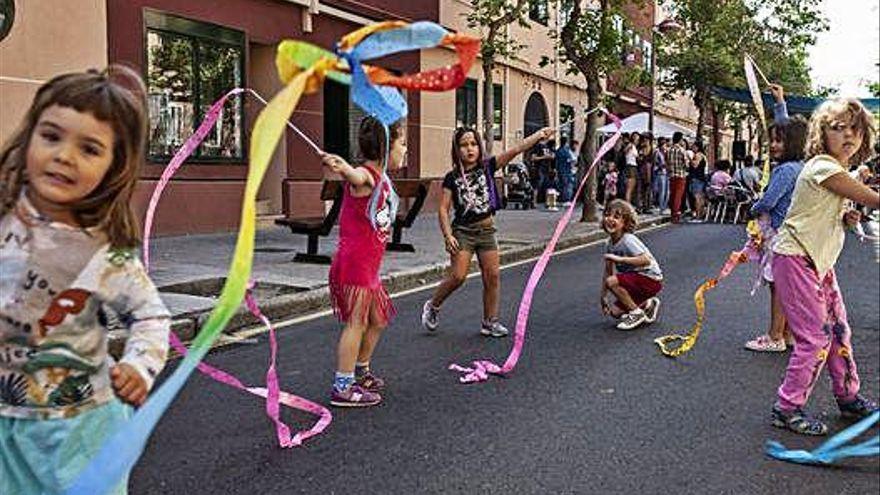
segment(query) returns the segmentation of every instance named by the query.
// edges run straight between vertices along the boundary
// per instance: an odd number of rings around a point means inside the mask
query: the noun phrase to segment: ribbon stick
[[[528,319],[535,290],[555,249],[561,235],[569,223],[575,207],[573,202],[566,210],[558,222],[550,240],[533,268],[524,290],[518,311],[515,329],[513,347],[504,364],[500,366],[489,360],[479,360],[473,361],[471,367],[450,364],[448,369],[464,374],[458,379],[462,384],[487,381],[490,374],[501,375],[507,375],[515,368],[524,347]],[[598,162],[614,145],[620,136],[621,121],[614,115],[604,110],[601,110],[612,120],[617,128],[616,132],[600,147],[577,189],[574,197],[578,197]]]
[[[746,81],[759,119],[764,133],[765,139],[769,139],[767,122],[764,110],[763,101],[758,82],[755,73],[756,65],[748,54],[745,54],[743,63]],[[766,158],[764,163],[760,185],[762,190],[766,188],[769,182],[770,176],[770,163],[769,158]],[[768,157],[768,153],[764,153],[765,157]],[[769,81],[766,82],[769,86]]]
[[[771,457],[788,462],[803,464],[813,464],[830,465],[839,460],[851,457],[870,457],[880,455],[880,435],[876,435],[868,440],[854,445],[844,446],[849,442],[866,431],[880,420],[880,412],[874,412],[869,416],[850,426],[832,437],[817,448],[811,451],[786,449],[781,443],[773,441],[766,441],[765,452]]]
[[[732,252],[716,277],[710,278],[700,285],[693,296],[697,315],[697,319],[690,332],[686,336],[675,334],[658,337],[654,341],[659,347],[662,354],[668,357],[677,357],[687,352],[694,346],[702,328],[705,316],[705,293],[713,289],[739,265],[751,261],[757,261],[762,259],[764,246],[760,228],[757,222],[753,220],[748,224],[749,239],[741,250]],[[670,345],[676,342],[682,342],[677,348]]]
[[[248,308],[269,330],[270,352],[270,362],[266,376],[267,388],[246,387],[233,375],[204,363],[199,363],[197,369],[205,375],[221,383],[265,398],[267,414],[276,426],[276,433],[280,447],[300,446],[303,439],[320,434],[332,420],[330,412],[325,408],[300,397],[284,392],[284,404],[289,407],[311,413],[321,417],[309,431],[291,436],[290,428],[280,420],[280,406],[282,394],[280,389],[275,365],[277,350],[275,330],[268,319],[262,314],[252,293],[253,284],[250,283],[245,295],[245,301]],[[143,248],[145,268],[149,271],[150,266],[149,259],[150,231],[158,202],[168,183],[179,168],[198,146],[217,121],[224,103],[232,96],[248,92],[265,104],[269,104],[255,91],[248,88],[235,88],[227,93],[212,105],[205,118],[196,131],[176,154],[164,171],[152,194],[146,214]],[[170,342],[173,348],[182,355],[186,355],[186,349],[175,334],[170,333]],[[287,119],[286,124],[300,135],[319,153],[322,152],[310,139]]]

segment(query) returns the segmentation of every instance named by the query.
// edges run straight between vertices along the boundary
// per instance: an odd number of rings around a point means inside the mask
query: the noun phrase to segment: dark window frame
[[[502,84],[493,83],[493,136],[495,141],[503,141],[504,135],[504,110],[503,101],[504,89]]]
[[[188,39],[193,42],[192,72],[193,76],[193,114],[192,131],[194,133],[205,114],[203,107],[214,102],[202,102],[200,78],[198,71],[201,45],[237,49],[240,54],[239,61],[240,87],[247,87],[247,37],[244,31],[203,21],[198,21],[157,10],[146,8],[143,11],[143,79],[149,86],[149,55],[148,36],[151,31],[161,35]],[[193,163],[212,164],[246,164],[248,159],[248,123],[244,108],[244,96],[241,95],[233,100],[238,115],[241,144],[240,156],[227,157],[207,156],[201,154],[201,145],[194,153],[191,159]],[[174,155],[151,154],[147,145],[147,160],[151,162],[168,162]]]
[[[478,111],[477,107],[478,101],[477,96],[479,85],[477,79],[467,78],[464,84],[457,88],[455,94],[455,120],[456,126],[463,126],[476,129],[478,122]],[[464,98],[464,114],[462,117],[459,112],[460,108],[460,98]]]
[[[544,26],[549,26],[550,8],[548,0],[529,0],[529,19]]]

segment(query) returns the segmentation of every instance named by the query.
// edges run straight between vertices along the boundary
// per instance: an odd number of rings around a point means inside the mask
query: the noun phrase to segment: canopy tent
[[[665,119],[655,113],[653,133],[654,137],[672,137],[673,133],[681,131],[684,136],[693,137],[696,133],[686,127]],[[621,121],[622,125],[621,131],[625,133],[639,132],[640,133],[648,133],[648,124],[649,116],[647,112],[640,112],[627,117]],[[600,127],[598,131],[604,134],[612,134],[617,130],[615,124],[609,124],[602,127]]]
[[[785,99],[789,113],[798,114],[810,114],[825,99],[790,95],[786,95]],[[720,98],[748,104],[752,104],[752,99],[748,89],[737,89],[717,86],[711,88],[711,92]],[[870,112],[880,112],[880,98],[860,98],[861,101]],[[762,97],[765,108],[769,111],[772,117],[772,109],[774,105],[774,99],[770,93],[762,93]]]

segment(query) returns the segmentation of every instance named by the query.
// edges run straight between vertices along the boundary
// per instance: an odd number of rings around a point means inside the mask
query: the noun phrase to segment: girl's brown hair
[[[794,115],[788,121],[782,124],[772,124],[769,128],[769,133],[777,139],[783,142],[783,151],[778,163],[794,161],[803,161],[805,157],[808,131],[809,124],[806,119],[799,115]]]
[[[146,89],[140,76],[130,68],[113,64],[104,70],[65,74],[56,77],[41,86],[20,126],[0,151],[0,218],[12,210],[26,182],[26,156],[35,127],[44,111],[54,105],[92,114],[94,118],[109,124],[114,132],[113,161],[99,185],[86,197],[70,206],[81,227],[96,227],[105,233],[111,246],[115,248],[135,248],[140,238],[139,224],[131,206],[131,199],[138,177],[138,171],[143,159],[147,132]]]
[[[358,144],[361,156],[363,159],[380,162],[384,160],[387,152],[386,148],[385,129],[381,122],[372,116],[366,116],[360,123],[358,135]],[[387,141],[388,145],[400,137],[403,131],[403,119],[389,126],[390,137]],[[387,167],[387,164],[382,163],[383,168]]]
[[[619,215],[624,223],[624,231],[630,233],[634,232],[638,224],[638,216],[634,207],[628,202],[622,199],[615,199],[609,203],[604,212],[604,216]]]
[[[852,164],[862,164],[872,156],[876,131],[872,117],[859,100],[852,98],[837,98],[824,101],[814,112],[809,123],[809,130],[806,147],[806,154],[808,158],[828,153],[825,141],[825,132],[831,121],[837,118],[846,118],[848,123],[853,123],[862,135],[862,142],[860,147],[850,160]]]
[[[467,127],[459,127],[454,132],[451,148],[451,157],[454,170],[462,170],[463,165],[461,161],[461,155],[459,147],[459,144],[462,138],[468,133],[472,133],[479,149],[479,154],[477,160],[477,165],[483,162],[483,144],[479,133],[474,129]]]

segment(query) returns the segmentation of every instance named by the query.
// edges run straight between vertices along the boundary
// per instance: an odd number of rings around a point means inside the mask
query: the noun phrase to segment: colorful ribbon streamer
[[[765,140],[769,139],[767,123],[763,105],[763,101],[755,72],[757,66],[749,55],[745,53],[744,58],[744,68],[746,81],[765,136]],[[762,190],[766,188],[770,178],[770,160],[765,158],[760,185]],[[768,153],[764,153],[765,157],[769,157]]]
[[[768,440],[765,445],[765,452],[771,457],[788,462],[803,464],[813,464],[830,465],[842,459],[853,457],[867,457],[880,455],[880,435],[876,435],[868,440],[854,445],[844,445],[866,431],[880,420],[880,411],[874,413],[843,430],[829,439],[817,448],[811,451],[786,449],[781,443]]]
[[[154,427],[237,309],[245,295],[253,261],[256,224],[256,195],[275,148],[283,133],[289,117],[303,94],[318,91],[325,77],[344,81],[346,77],[343,71],[352,68],[339,58],[326,56],[319,48],[300,48],[292,51],[300,59],[288,60],[280,46],[276,62],[284,87],[259,114],[251,134],[250,163],[242,205],[241,221],[235,250],[227,279],[216,305],[183,360],[165,382],[130,419],[117,425],[107,426],[113,433],[65,493],[69,495],[89,495],[106,493],[129,472],[141,454]],[[373,104],[369,96],[365,98],[355,94],[363,88],[369,89],[371,84],[352,87],[352,97],[357,101]],[[373,29],[376,33],[402,27],[399,23],[389,27],[385,24]],[[432,80],[423,89],[444,88],[439,80]],[[194,136],[184,146],[189,154],[197,145]],[[451,42],[468,38],[458,35],[443,38]],[[361,29],[361,42],[369,39],[368,33]],[[217,102],[211,110],[218,112],[223,103]],[[395,109],[379,108],[386,116]],[[395,86],[406,88],[406,81],[401,80]],[[451,66],[440,71],[455,72]],[[288,396],[278,393],[286,401],[291,402]],[[273,394],[271,383],[266,395]],[[228,381],[232,383],[238,381],[230,376]],[[462,68],[467,61],[460,57]]]
[[[677,334],[667,335],[656,338],[654,342],[659,346],[661,353],[668,357],[677,357],[687,352],[694,346],[702,328],[705,316],[705,293],[713,289],[739,265],[751,261],[758,261],[762,259],[764,246],[761,228],[756,220],[751,220],[747,227],[749,238],[741,250],[732,252],[716,277],[707,280],[699,286],[694,295],[694,301],[697,315],[697,319],[689,334],[685,336]],[[670,345],[676,342],[682,342],[679,346],[674,348]]]
[[[205,375],[221,383],[266,399],[266,411],[271,420],[275,424],[277,437],[280,446],[284,448],[302,445],[302,441],[322,432],[332,422],[332,416],[326,408],[298,396],[280,391],[276,368],[277,344],[275,330],[268,319],[262,314],[252,292],[252,282],[245,294],[246,307],[269,329],[270,360],[266,375],[266,388],[245,387],[238,378],[229,373],[200,362],[196,368]],[[230,97],[243,93],[249,93],[265,104],[269,104],[259,94],[250,89],[236,88],[228,92],[211,106],[204,119],[195,132],[178,151],[169,163],[152,193],[145,216],[145,228],[143,246],[145,268],[149,271],[149,250],[152,224],[158,202],[172,177],[213,128],[225,103]],[[290,428],[280,420],[280,403],[292,408],[315,414],[320,418],[310,429],[292,436]],[[173,331],[169,336],[172,347],[182,355],[187,355],[187,350]],[[299,134],[315,149],[320,153],[320,149],[288,120],[287,125]]]
[[[70,495],[89,495],[106,493],[129,472],[141,454],[154,427],[191,374],[235,312],[246,292],[247,281],[251,271],[256,227],[256,195],[275,148],[283,133],[286,122],[310,81],[322,77],[322,67],[317,64],[293,79],[275,96],[257,118],[251,138],[250,166],[246,183],[238,239],[227,279],[216,306],[194,341],[187,355],[166,381],[129,420],[112,427],[114,432],[66,493]]]
[[[532,303],[534,291],[542,277],[561,235],[569,223],[575,207],[573,202],[564,213],[558,222],[551,238],[535,265],[526,284],[519,307],[516,322],[513,347],[504,364],[500,366],[489,360],[474,360],[470,368],[456,364],[450,364],[448,369],[462,373],[458,380],[463,384],[486,381],[490,374],[505,375],[509,373],[515,368],[524,347],[528,318]],[[621,122],[617,117],[603,109],[603,113],[611,119],[617,128],[616,132],[598,150],[578,187],[574,197],[579,197],[581,192],[593,170],[600,160],[613,146],[620,136]]]

